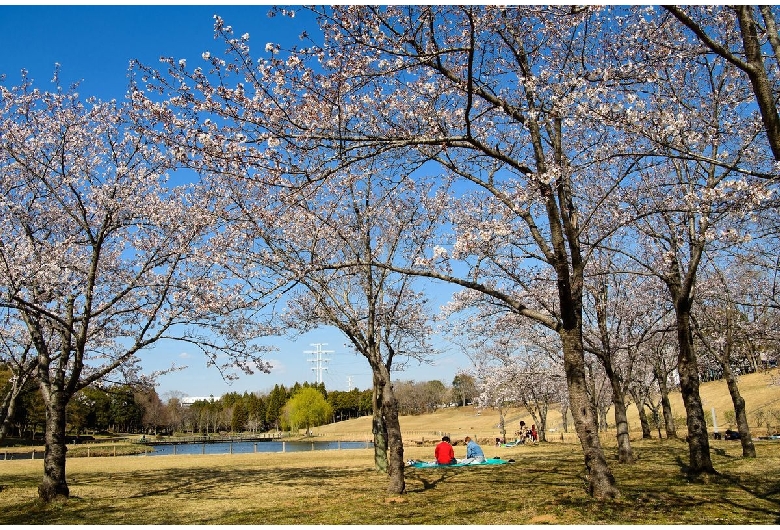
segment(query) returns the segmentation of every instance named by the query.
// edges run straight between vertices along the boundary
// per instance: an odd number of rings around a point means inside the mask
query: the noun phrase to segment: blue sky
[[[56,63],[60,63],[60,79],[63,86],[80,81],[79,93],[106,100],[123,98],[127,85],[127,69],[132,58],[156,67],[160,56],[170,56],[196,64],[205,50],[219,56],[225,47],[213,37],[213,14],[219,14],[238,34],[249,33],[254,52],[261,54],[266,42],[280,43],[283,47],[296,45],[303,29],[314,35],[312,17],[301,11],[294,19],[283,17],[268,18],[268,5],[194,6],[104,6],[28,5],[24,6],[0,6],[0,75],[6,75],[3,84],[13,85],[19,82],[21,69],[26,69],[39,88],[46,90],[54,88],[50,82]],[[245,376],[230,385],[226,384],[215,369],[207,369],[202,354],[188,346],[166,343],[141,356],[145,370],[166,368],[173,363],[189,368],[160,377],[157,389],[161,397],[174,390],[190,396],[217,396],[230,391],[267,391],[275,385],[317,380],[312,355],[303,352],[315,349],[312,344],[324,344],[321,349],[330,351],[322,378],[329,390],[348,390],[350,386],[365,389],[372,387],[370,370],[365,359],[346,348],[346,340],[336,329],[323,329],[306,334],[296,341],[272,340],[280,351],[267,357],[275,367],[271,374]],[[467,367],[468,359],[455,348],[440,343],[445,351],[435,356],[433,367],[411,362],[405,372],[394,374],[395,379],[431,380],[437,379],[449,385],[459,369]],[[431,297],[443,304],[454,289],[430,286],[438,292]]]

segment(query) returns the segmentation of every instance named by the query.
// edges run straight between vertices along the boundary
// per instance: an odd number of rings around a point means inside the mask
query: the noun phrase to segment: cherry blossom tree
[[[419,253],[420,243],[416,238],[425,232],[427,212],[415,198],[428,191],[407,177],[392,179],[389,171],[378,171],[373,167],[357,173],[359,177],[349,174],[342,180],[332,176],[322,194],[299,204],[303,208],[289,211],[292,215],[280,215],[283,237],[273,243],[274,251],[284,253],[283,264],[300,263],[300,248],[311,249],[306,254],[309,270],[295,280],[301,289],[289,299],[284,317],[291,327],[307,329],[312,326],[329,325],[338,328],[349,341],[354,350],[368,361],[373,374],[374,412],[372,427],[375,445],[375,464],[390,475],[389,491],[399,493],[405,491],[403,445],[399,419],[399,405],[392,386],[391,373],[402,368],[406,360],[425,362],[432,350],[429,339],[432,334],[430,308],[426,297],[415,288],[415,279],[372,264],[401,263]],[[289,226],[298,224],[298,237],[291,237]],[[363,265],[349,266],[357,262]]]
[[[716,259],[717,252],[746,238],[755,226],[755,213],[773,195],[766,177],[773,175],[773,163],[757,139],[762,133],[762,126],[754,107],[750,90],[735,68],[719,57],[704,55],[679,47],[686,39],[681,27],[664,23],[652,34],[653,46],[644,47],[640,60],[624,78],[646,86],[647,92],[630,107],[604,108],[603,117],[625,130],[635,150],[645,150],[649,164],[639,175],[634,197],[625,203],[635,219],[635,246],[622,249],[635,258],[638,267],[655,276],[666,286],[668,300],[674,308],[679,351],[677,369],[686,410],[691,473],[713,472],[706,427],[699,391],[698,363],[690,320],[699,266],[703,261]]]
[[[588,371],[589,393],[590,398],[598,416],[598,420],[599,428],[603,430],[607,429],[609,425],[608,418],[608,412],[610,407],[614,405],[615,398],[612,391],[612,386],[610,380],[607,376],[603,365],[591,356],[586,357],[586,366]]]
[[[697,6],[684,8],[677,6],[664,6],[682,25],[693,33],[709,53],[714,53],[726,60],[745,74],[749,80],[764,126],[764,131],[775,160],[780,161],[780,115],[777,108],[778,80],[780,73],[780,42],[776,22],[777,7],[767,5],[761,6],[737,5],[735,6]]]
[[[622,263],[617,255],[607,252],[597,252],[586,283],[587,300],[584,307],[585,325],[585,343],[587,351],[597,358],[611,387],[618,448],[618,458],[621,463],[634,463],[634,458],[629,435],[627,413],[627,398],[637,378],[634,371],[641,371],[642,344],[652,334],[663,315],[650,280],[629,270],[627,263]],[[637,404],[642,412],[643,400]]]
[[[548,8],[360,7],[315,8],[324,37],[321,46],[304,37],[305,47],[284,50],[272,43],[264,47],[269,58],[253,58],[245,34],[237,38],[219,17],[214,27],[229,48],[224,58],[205,53],[206,67],[189,71],[183,63],[170,58],[166,74],[140,68],[137,93],[157,91],[174,93],[171,100],[148,106],[165,118],[175,108],[220,115],[194,128],[168,117],[164,131],[184,155],[195,147],[212,151],[230,173],[232,153],[251,151],[255,166],[270,178],[320,181],[368,157],[404,168],[436,167],[441,185],[458,184],[450,215],[437,221],[454,229],[448,244],[431,249],[427,259],[413,267],[393,266],[398,272],[436,278],[487,293],[523,317],[556,331],[562,343],[573,418],[584,452],[591,494],[601,498],[618,494],[599,441],[595,414],[588,400],[581,327],[582,289],[588,242],[598,239],[597,230],[613,231],[621,219],[620,207],[610,208],[608,200],[637,166],[635,158],[614,156],[620,141],[593,119],[584,100],[601,100],[604,95],[592,90],[587,69],[571,57],[585,57],[612,37],[595,9]],[[532,283],[543,286],[544,298],[536,297]],[[225,135],[225,122],[237,125]]]
[[[679,356],[676,342],[672,336],[674,325],[670,322],[666,329],[658,330],[644,346],[643,350],[652,363],[652,371],[654,380],[658,387],[659,396],[658,403],[662,410],[658,420],[662,417],[667,438],[677,438],[676,426],[669,396],[670,392],[678,386],[675,379],[670,386],[671,378],[677,374],[677,360]]]
[[[366,162],[410,176],[424,168],[427,178],[450,196],[445,208],[431,212],[425,238],[426,254],[405,262],[355,261],[350,268],[372,267],[449,282],[491,298],[495,303],[556,334],[561,345],[572,415],[583,450],[590,494],[604,499],[618,494],[599,439],[596,412],[589,398],[582,325],[586,273],[593,250],[618,229],[638,220],[633,234],[644,233],[660,216],[672,235],[689,228],[691,219],[704,220],[702,236],[714,225],[709,212],[689,218],[669,211],[661,199],[673,192],[687,208],[692,182],[711,180],[724,186],[703,187],[702,198],[735,204],[745,198],[743,214],[763,192],[751,182],[774,174],[761,147],[753,143],[764,131],[746,82],[729,66],[675,46],[685,28],[651,8],[424,6],[312,7],[323,35],[302,35],[301,46],[283,50],[277,43],[267,43],[262,56],[251,54],[248,34],[238,36],[217,16],[214,30],[228,48],[222,57],[206,51],[203,66],[189,69],[185,61],[166,58],[166,73],[138,66],[134,100],[161,119],[157,130],[180,158],[207,155],[211,171],[238,178],[250,176],[292,191],[337,184],[350,167],[365,167]],[[680,316],[677,323],[681,348],[678,365],[688,413],[692,470],[711,471],[695,372],[695,355],[687,344],[691,294],[702,249],[691,247],[690,266],[684,273],[677,268],[682,256],[671,257],[661,236],[661,250],[634,245],[624,250],[666,285]],[[153,101],[156,93],[171,95],[166,101]],[[291,277],[305,277],[296,267]]]
[[[479,296],[483,303],[477,308],[473,300],[469,304],[472,313],[450,323],[453,329],[448,340],[457,343],[470,358],[473,365],[469,375],[476,381],[479,391],[478,401],[481,406],[497,408],[503,419],[503,408],[509,405],[522,406],[527,410],[538,429],[539,440],[546,441],[548,411],[551,406],[561,404],[561,394],[567,394],[560,345],[556,336],[543,328],[518,326],[521,317],[505,309],[497,308],[490,297]],[[455,311],[458,303],[448,304],[447,311]],[[467,294],[461,293],[460,298]]]
[[[569,41],[587,16],[553,10],[401,10],[364,13],[386,30],[378,35],[345,25],[356,13],[336,12],[329,22],[352,54],[380,50],[371,75],[393,83],[394,92],[384,99],[394,115],[392,124],[371,124],[379,133],[357,122],[348,135],[358,145],[380,135],[386,141],[403,142],[405,156],[423,156],[434,160],[460,187],[446,222],[453,227],[451,244],[432,249],[431,260],[405,272],[442,279],[489,295],[519,314],[557,331],[562,344],[573,414],[585,455],[591,493],[598,497],[615,495],[614,482],[601,450],[595,416],[588,402],[581,333],[582,277],[585,265],[581,220],[581,203],[574,198],[579,161],[570,161],[564,147],[569,129],[559,117],[570,102],[563,96],[585,97],[579,76],[566,77],[559,69],[568,50],[549,48],[536,54],[541,42]],[[416,120],[410,120],[408,101],[413,100]],[[536,24],[558,35],[552,36],[535,31]],[[467,272],[462,276],[451,273],[465,264]],[[550,304],[549,293],[558,299]],[[415,83],[406,83],[407,74]],[[418,27],[416,20],[427,21]]]
[[[0,439],[4,438],[7,434],[17,409],[21,397],[28,383],[34,379],[37,363],[32,344],[20,323],[11,318],[11,314],[7,314],[3,327],[0,331],[0,366],[8,370],[9,376],[2,389],[2,402],[0,402]]]
[[[403,367],[404,360],[424,361],[431,351],[428,302],[415,287],[415,278],[392,272],[388,265],[415,259],[430,233],[430,218],[442,198],[408,175],[415,169],[370,160],[327,172],[327,178],[309,169],[282,172],[272,166],[293,153],[276,141],[269,141],[267,150],[251,148],[243,139],[253,137],[252,125],[229,118],[235,94],[226,95],[199,76],[199,90],[187,96],[195,111],[185,106],[178,115],[168,114],[139,90],[133,95],[137,106],[159,111],[159,127],[187,131],[208,131],[182,137],[161,135],[182,163],[201,171],[223,195],[219,214],[226,224],[218,236],[221,262],[231,264],[231,274],[256,294],[258,304],[273,306],[281,324],[295,334],[321,326],[333,326],[342,332],[356,352],[366,358],[372,370],[374,387],[373,429],[376,466],[390,475],[389,490],[399,494],[405,490],[403,448],[396,398],[392,389],[391,372]]]
[[[43,92],[24,76],[16,87],[0,86],[0,207],[5,224],[0,241],[0,305],[5,311],[5,318],[24,331],[35,353],[35,374],[46,408],[44,472],[38,495],[44,502],[70,495],[65,472],[66,406],[78,391],[137,360],[137,354],[163,339],[174,338],[200,346],[215,365],[223,354],[229,359],[222,369],[268,369],[250,341],[263,328],[245,326],[243,292],[226,280],[222,268],[212,261],[207,237],[213,228],[206,192],[190,185],[174,186],[169,180],[170,158],[133,126],[145,117],[132,114],[126,105],[80,98],[75,88]]]
[[[739,390],[738,376],[741,371],[755,370],[759,364],[757,352],[760,346],[777,342],[773,338],[776,321],[775,311],[769,307],[767,293],[771,292],[768,288],[768,271],[754,269],[739,258],[721,267],[711,267],[700,283],[699,295],[695,309],[694,320],[697,341],[703,352],[702,359],[714,362],[725,380],[733,403],[736,423],[745,457],[756,457],[756,452],[747,418],[746,403]]]
[[[646,408],[648,407],[649,395],[649,391],[651,387],[647,371],[643,371],[628,385],[627,392],[633,401],[634,406],[636,407],[643,439],[648,439],[652,438],[651,427]],[[659,430],[659,438],[661,437],[660,432],[660,424],[658,424]],[[646,363],[642,363],[642,367],[647,367]]]

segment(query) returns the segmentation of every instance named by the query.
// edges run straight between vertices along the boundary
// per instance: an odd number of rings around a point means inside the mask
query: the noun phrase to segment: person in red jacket
[[[442,441],[435,447],[435,452],[436,462],[441,465],[446,465],[455,464],[456,460],[454,454],[454,450],[450,442],[450,438],[446,435],[442,437]]]

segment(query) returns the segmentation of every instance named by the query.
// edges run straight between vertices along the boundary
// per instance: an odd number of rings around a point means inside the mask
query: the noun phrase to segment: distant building
[[[211,402],[218,401],[222,397],[216,397],[212,395],[207,397],[188,397],[190,396],[180,398],[180,406],[184,407],[188,407],[198,401],[206,401]]]

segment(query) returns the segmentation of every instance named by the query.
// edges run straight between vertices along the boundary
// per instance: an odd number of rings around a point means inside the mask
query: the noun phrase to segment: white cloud
[[[285,364],[281,360],[277,359],[267,359],[268,363],[272,366],[272,374],[283,374],[287,373],[287,368]]]

